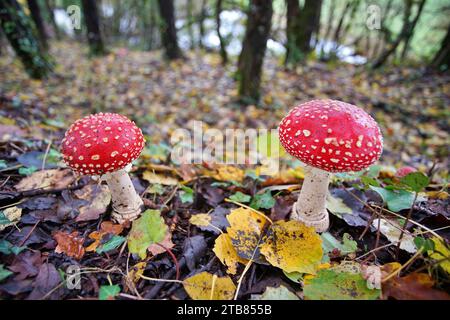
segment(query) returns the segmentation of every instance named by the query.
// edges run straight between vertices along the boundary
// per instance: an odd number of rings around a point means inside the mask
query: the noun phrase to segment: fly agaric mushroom
[[[78,120],[71,125],[62,141],[62,153],[64,162],[74,170],[82,174],[99,175],[106,180],[112,194],[113,208],[112,218],[121,224],[126,220],[132,221],[140,215],[143,202],[136,192],[126,169],[129,164],[139,156],[144,146],[145,142],[142,132],[132,121],[122,115],[111,113],[98,113]]]
[[[379,127],[373,118],[360,108],[350,104],[334,100],[314,100],[302,104],[292,109],[289,113],[281,122],[278,129],[280,142],[289,154],[297,158],[307,165],[302,189],[298,199],[294,205],[291,218],[302,222],[309,226],[313,226],[317,232],[327,231],[329,224],[329,218],[326,209],[326,202],[330,173],[337,172],[359,171],[369,166],[379,158],[382,152],[383,142]]]

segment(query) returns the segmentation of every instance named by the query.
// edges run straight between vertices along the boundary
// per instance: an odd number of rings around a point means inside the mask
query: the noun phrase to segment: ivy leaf
[[[180,186],[182,190],[180,193],[180,198],[182,203],[193,203],[194,199],[194,191],[192,188],[185,186],[182,185]]]
[[[253,198],[252,203],[251,201],[250,207],[257,209],[263,208],[264,209],[270,209],[274,206],[276,201],[275,200],[272,196],[269,190],[264,193],[262,194],[256,194]]]
[[[0,282],[8,277],[12,274],[14,273],[10,271],[6,269],[5,269],[3,264],[0,264]]]
[[[414,193],[404,190],[389,190],[380,187],[370,186],[371,189],[379,194],[383,200],[387,205],[389,210],[396,212],[400,211],[404,209],[409,209],[413,205],[414,199]]]
[[[128,246],[130,253],[138,254],[141,259],[145,259],[147,255],[147,250],[150,245],[162,241],[168,229],[161,215],[159,210],[146,210],[138,219],[133,221],[132,227],[128,237]]]
[[[104,285],[100,287],[99,292],[99,300],[114,300],[115,297],[119,294],[121,290],[119,285]]]
[[[429,178],[427,176],[420,172],[412,172],[405,176],[401,179],[401,183],[407,186],[413,191],[418,193],[428,186],[429,182]]]
[[[251,196],[245,194],[239,191],[229,197],[230,200],[241,203],[246,203],[250,202],[251,198]]]
[[[110,251],[119,247],[126,239],[125,237],[114,235],[112,238],[101,246],[96,249],[96,252],[99,254]]]

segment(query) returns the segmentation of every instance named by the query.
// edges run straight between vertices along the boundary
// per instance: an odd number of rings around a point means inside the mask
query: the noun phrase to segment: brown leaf
[[[427,274],[423,273],[412,273],[402,277],[394,277],[390,279],[382,284],[382,291],[384,299],[393,298],[397,300],[450,300],[450,295],[447,293],[433,288],[434,284],[434,280]]]
[[[105,213],[111,201],[111,194],[108,187],[105,185],[87,185],[81,189],[74,192],[77,198],[79,199],[88,201],[88,204],[84,205],[79,208],[79,214],[75,220],[78,222],[94,220],[98,219],[101,214]]]
[[[37,300],[46,297],[50,299],[60,299],[60,290],[54,290],[62,281],[60,275],[53,264],[49,263],[43,263],[40,268],[38,276],[36,278],[34,284],[33,282],[34,289],[27,298],[29,300]]]
[[[66,169],[62,170],[56,169],[52,169],[50,170],[44,170],[35,172],[31,175],[21,180],[15,187],[19,191],[23,191],[37,189],[60,189],[65,188],[75,181],[75,177],[71,169]]]
[[[166,249],[170,249],[174,247],[174,244],[171,239],[171,233],[169,232],[167,232],[164,239],[160,242],[157,244],[151,244],[148,249],[149,253],[150,251],[153,256],[163,253],[167,251]]]
[[[53,234],[54,239],[56,240],[58,244],[54,251],[57,253],[63,253],[70,257],[72,257],[78,260],[82,258],[85,252],[83,245],[84,239],[79,237],[78,236],[78,232],[74,231],[70,234],[66,232],[62,231],[58,231]]]

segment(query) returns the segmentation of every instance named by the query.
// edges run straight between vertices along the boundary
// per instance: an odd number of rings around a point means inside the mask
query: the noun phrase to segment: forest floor
[[[114,297],[124,299],[179,299],[208,297],[231,298],[238,284],[238,299],[291,298],[318,299],[322,298],[449,299],[450,285],[450,201],[447,193],[450,133],[450,75],[425,72],[416,68],[390,68],[374,74],[348,64],[312,62],[295,70],[285,70],[274,57],[265,60],[261,106],[244,107],[238,105],[234,66],[223,67],[217,54],[185,51],[186,59],[168,64],[161,57],[161,52],[140,52],[119,48],[104,57],[89,59],[81,46],[71,43],[55,43],[51,52],[57,63],[56,75],[44,81],[30,80],[13,56],[0,56],[0,299],[89,299]],[[262,256],[249,263],[238,247],[235,252],[231,244],[219,246],[217,237],[230,229],[230,217],[241,209],[247,214],[257,211],[266,215],[271,224],[287,219],[303,179],[303,172],[298,162],[286,155],[281,156],[281,172],[274,176],[261,175],[260,166],[241,166],[206,164],[177,166],[170,160],[170,135],[177,128],[191,128],[194,121],[203,121],[205,128],[224,130],[230,128],[275,128],[290,108],[301,102],[322,98],[342,100],[362,107],[378,121],[384,137],[384,152],[376,166],[364,173],[334,175],[327,204],[331,220],[331,229],[320,236],[323,254],[316,276],[292,272],[292,268],[267,262]],[[128,252],[127,239],[131,224],[119,226],[110,223],[111,195],[92,178],[74,174],[60,162],[59,146],[65,131],[73,121],[94,112],[116,112],[128,116],[143,130],[147,141],[143,154],[135,163],[131,174],[136,188],[148,209],[159,210],[168,228],[161,246],[152,245],[143,257]],[[428,176],[429,182],[417,194],[396,175],[396,169],[409,165]],[[68,266],[78,266],[82,270],[81,289],[68,289]],[[190,276],[203,272],[231,278],[232,284],[212,280],[206,276],[200,280]],[[382,274],[385,278],[394,272],[399,273],[380,284],[371,274]],[[179,280],[175,282],[157,282],[144,278]],[[405,228],[405,234],[397,251],[398,236]],[[376,287],[382,286],[382,293],[365,285],[366,281]],[[233,226],[243,232],[252,232],[246,226]],[[409,213],[412,219],[405,225],[405,218]],[[202,292],[185,289],[190,286]]]

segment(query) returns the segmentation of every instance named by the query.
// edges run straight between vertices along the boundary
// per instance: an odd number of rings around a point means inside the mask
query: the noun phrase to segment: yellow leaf
[[[141,278],[140,276],[144,273],[147,262],[143,261],[136,264],[132,267],[128,274],[129,279],[135,283]]]
[[[253,259],[255,250],[259,245],[263,232],[264,227],[267,221],[263,216],[249,209],[243,208],[239,208],[231,211],[227,218],[231,226],[227,228],[228,235],[230,236],[232,243],[240,257],[247,259]]]
[[[233,246],[230,236],[227,234],[221,234],[215,241],[215,245],[213,250],[216,255],[219,259],[227,268],[227,272],[234,275],[237,270],[237,266],[239,263],[246,264],[248,260],[239,257],[236,250]]]
[[[443,191],[431,191],[424,193],[431,199],[437,199],[444,200],[448,199],[449,195],[447,192]]]
[[[434,251],[428,251],[428,255],[433,259],[438,261],[440,260],[447,259],[445,260],[440,262],[438,265],[448,273],[450,274],[450,251],[441,240],[436,237],[434,237],[431,239],[434,243],[434,247],[435,245]]]
[[[145,171],[143,174],[143,178],[147,181],[152,184],[171,185],[177,185],[179,181],[175,178],[170,176],[166,176],[159,174],[157,174],[151,171]]]
[[[14,207],[10,207],[3,210],[3,212],[4,216],[12,223],[0,224],[0,231],[4,230],[7,227],[13,225],[19,221],[22,213],[22,209],[15,206]]]
[[[315,232],[313,227],[308,227],[297,221],[278,221],[273,224],[271,229],[261,246],[261,252],[272,265],[278,267],[287,272],[295,272],[315,274],[318,266],[320,263],[323,255],[320,236]]]
[[[218,165],[215,173],[206,173],[206,175],[208,175],[219,181],[233,181],[242,182],[245,176],[245,172],[241,169],[233,166],[222,165]]]
[[[211,216],[207,214],[198,214],[191,216],[191,217],[189,221],[193,225],[206,227],[207,226],[211,223]]]
[[[194,300],[230,300],[233,298],[236,288],[234,284],[231,279],[227,276],[223,277],[218,277],[214,275],[207,272],[202,272],[186,279],[183,281],[183,285],[186,291],[190,297]]]

